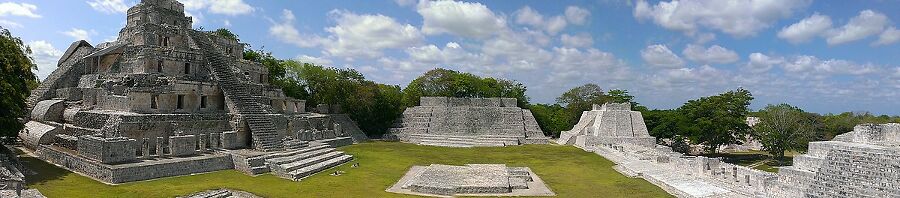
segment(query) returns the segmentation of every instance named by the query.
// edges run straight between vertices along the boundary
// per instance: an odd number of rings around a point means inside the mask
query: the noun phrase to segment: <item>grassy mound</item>
[[[47,197],[173,197],[210,189],[227,188],[246,191],[265,197],[414,197],[384,192],[388,187],[392,185],[413,165],[443,164],[456,165],[471,163],[494,163],[530,167],[560,197],[672,197],[661,189],[641,179],[627,178],[611,168],[613,163],[597,155],[569,146],[545,145],[532,145],[505,147],[457,148],[434,147],[392,142],[370,142],[339,148],[355,157],[354,161],[335,168],[347,172],[340,176],[327,175],[332,169],[297,182],[281,179],[268,174],[255,177],[248,176],[233,170],[227,170],[197,175],[174,177],[116,185],[107,185],[27,156],[21,161],[39,174],[28,178],[28,187],[38,189]],[[359,168],[351,168],[350,164],[359,162]]]

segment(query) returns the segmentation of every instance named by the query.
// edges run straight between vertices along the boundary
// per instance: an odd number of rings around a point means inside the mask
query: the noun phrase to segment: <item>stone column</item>
[[[158,142],[154,141],[149,141],[152,139],[150,138],[145,138],[148,143],[148,147],[147,148],[148,152],[146,152],[147,154],[148,155],[144,157],[150,159],[154,158],[154,155],[158,155],[158,152],[160,151],[157,150],[158,146]]]
[[[150,148],[149,139],[150,138],[142,138],[142,148],[141,146],[142,154],[142,158],[146,159],[150,157],[150,151],[149,146]]]
[[[164,151],[164,138],[162,137],[158,137],[156,138],[157,142],[157,145],[156,143],[157,149],[157,156],[159,157],[163,157],[165,156]]]
[[[198,138],[199,140],[199,152],[203,153],[206,152],[207,148],[207,140],[208,142],[207,135],[205,134],[200,133]]]
[[[211,133],[209,138],[210,142],[210,148],[217,149],[223,148],[222,147],[220,143],[220,133]]]
[[[345,136],[344,131],[340,123],[334,123],[334,129],[336,136],[342,137]]]

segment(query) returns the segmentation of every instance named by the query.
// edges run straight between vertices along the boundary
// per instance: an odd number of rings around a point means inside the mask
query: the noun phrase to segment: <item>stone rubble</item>
[[[508,167],[503,164],[467,164],[463,166],[433,164],[428,166],[415,166],[396,184],[387,191],[389,192],[431,196],[555,196],[544,184],[528,167]]]

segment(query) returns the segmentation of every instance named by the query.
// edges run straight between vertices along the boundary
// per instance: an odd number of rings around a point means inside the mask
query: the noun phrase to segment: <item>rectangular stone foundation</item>
[[[121,183],[167,177],[194,174],[229,169],[234,168],[230,154],[213,154],[182,158],[165,159],[124,164],[114,165],[103,164],[77,155],[66,149],[48,145],[43,145],[34,152],[40,159],[63,167],[71,171],[80,173],[106,183],[116,184]]]

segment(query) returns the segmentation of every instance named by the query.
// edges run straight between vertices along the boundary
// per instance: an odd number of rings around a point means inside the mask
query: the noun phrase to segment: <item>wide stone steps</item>
[[[345,155],[342,151],[327,150],[329,151],[320,151],[310,155],[305,158],[298,161],[293,162],[279,165],[270,166],[271,171],[272,169],[273,174],[280,175],[287,173],[322,162]]]
[[[335,149],[327,147],[321,147],[321,146],[316,149],[311,149],[288,156],[269,159],[265,162],[272,168],[283,170],[288,170],[284,167],[274,167],[276,166],[289,165],[285,167],[295,166],[298,164],[291,164],[293,163],[308,159],[335,151]]]
[[[341,156],[334,158],[315,164],[295,170],[289,173],[290,179],[296,181],[314,174],[350,161],[354,158],[349,155],[341,155]]]

